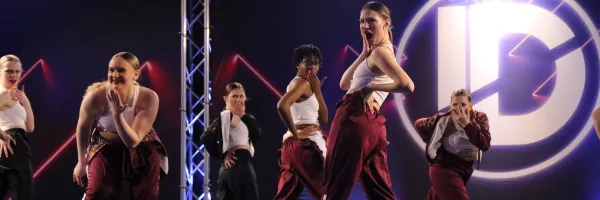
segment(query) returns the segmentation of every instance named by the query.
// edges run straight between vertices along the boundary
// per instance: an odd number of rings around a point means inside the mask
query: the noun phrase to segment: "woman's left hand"
[[[111,111],[113,115],[118,115],[122,113],[125,109],[128,106],[121,103],[120,96],[116,90],[112,89],[110,89],[108,97],[110,102],[109,106]]]

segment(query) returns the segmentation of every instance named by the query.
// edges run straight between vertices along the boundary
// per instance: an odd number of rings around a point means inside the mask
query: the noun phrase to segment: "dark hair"
[[[293,68],[296,72],[297,71],[297,67],[302,61],[302,60],[306,58],[307,65],[321,64],[322,60],[322,56],[321,52],[319,48],[311,44],[306,44],[298,47],[294,49],[293,57],[292,60]]]
[[[242,84],[241,84],[237,82],[230,82],[232,83],[227,84],[225,91],[224,96],[228,96],[230,92],[236,89],[241,89],[245,91],[245,90]]]
[[[371,1],[369,2],[363,6],[362,10],[371,10],[376,12],[382,16],[385,20],[390,20],[391,23],[391,18],[390,11],[387,6],[386,7],[383,3],[376,1]],[[390,24],[389,28],[388,29],[388,33],[390,41],[391,42],[393,43],[393,37],[391,29],[394,27]]]
[[[453,97],[466,96],[468,100],[468,102],[472,103],[472,98],[470,93],[465,89],[461,89],[454,91],[451,96],[451,98]]]

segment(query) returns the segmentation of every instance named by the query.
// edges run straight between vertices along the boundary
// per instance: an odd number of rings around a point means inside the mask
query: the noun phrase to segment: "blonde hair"
[[[119,52],[112,57],[111,60],[113,60],[117,58],[120,58],[124,60],[130,64],[133,68],[133,69],[137,71],[141,69],[140,63],[138,59],[134,54],[127,52]],[[107,82],[109,81],[102,81],[100,82],[96,82],[88,86],[84,95],[84,96],[96,90],[109,83]],[[134,85],[139,85],[138,81],[134,81]]]
[[[7,62],[19,62],[17,63],[22,64],[20,59],[17,56],[10,54],[8,55],[7,55],[0,57],[0,65],[1,65]]]

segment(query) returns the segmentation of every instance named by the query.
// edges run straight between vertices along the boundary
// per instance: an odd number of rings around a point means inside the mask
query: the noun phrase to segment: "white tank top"
[[[228,141],[229,141],[227,149],[228,149],[237,145],[249,145],[249,131],[247,127],[244,122],[240,120],[236,127],[230,130]]]
[[[290,108],[292,117],[295,125],[318,124],[318,114],[319,106],[318,101],[314,93],[309,98],[301,102],[292,104]],[[287,86],[286,92],[290,90],[290,85]],[[295,78],[301,78],[297,77]]]
[[[138,99],[140,86],[135,84],[134,89],[134,95],[133,99],[125,109],[122,114],[125,119],[127,123],[127,124],[132,125],[133,122],[135,118],[135,106]],[[111,113],[110,108],[107,108],[107,113],[104,115],[97,118],[99,125],[102,127],[103,131],[113,132],[117,132],[116,127],[113,117],[112,118]],[[108,98],[108,97],[110,89],[110,84],[106,84],[106,97],[107,103],[111,104]]]
[[[370,70],[367,63],[367,59],[365,59],[357,68],[354,73],[351,81],[349,90],[361,88],[369,84],[369,83],[380,84],[393,83],[394,81],[387,75],[378,75]],[[371,95],[373,96],[375,101],[380,105],[382,105],[384,101],[387,97],[389,93],[381,91],[374,91]],[[388,47],[394,53],[392,44],[385,44],[381,46]]]
[[[313,95],[307,99],[301,102],[292,104],[290,108],[292,117],[295,125],[301,125],[312,124],[319,125],[318,116],[319,104],[313,92]],[[327,152],[326,143],[320,130],[317,130],[314,135],[309,136],[309,139],[316,143],[319,148],[322,152],[322,156],[325,157]],[[288,130],[283,137],[283,142],[294,135]],[[288,91],[291,89],[289,84],[286,91]],[[300,78],[299,76],[295,78]]]
[[[8,109],[3,111],[0,111],[0,130],[5,131],[12,128],[25,128],[25,121],[27,116],[25,109],[20,103],[17,103]]]

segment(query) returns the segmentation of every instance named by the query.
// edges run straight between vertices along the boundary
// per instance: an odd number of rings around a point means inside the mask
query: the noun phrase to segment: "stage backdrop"
[[[35,116],[36,126],[34,133],[28,135],[32,151],[35,174],[35,199],[81,199],[83,192],[72,180],[73,169],[77,161],[77,156],[74,136],[81,100],[87,86],[93,82],[105,80],[107,75],[108,62],[115,53],[126,51],[136,54],[144,66],[139,81],[142,85],[153,89],[158,93],[160,100],[159,113],[154,126],[168,151],[170,166],[169,176],[161,183],[161,199],[173,199],[179,197],[179,119],[179,51],[180,45],[178,33],[180,29],[179,16],[179,1],[98,1],[60,0],[62,1],[17,1],[3,2],[0,14],[0,54],[15,54],[22,59],[25,71],[36,65],[33,72],[24,80],[25,92],[30,99]]]
[[[598,27],[600,23],[599,4],[591,1],[529,0],[392,1],[382,1],[390,8],[397,59],[414,81],[416,90],[411,94],[390,96],[381,108],[387,119],[389,166],[393,182],[393,190],[399,199],[423,199],[429,189],[428,167],[423,150],[424,144],[418,137],[412,127],[414,120],[447,110],[452,90],[465,88],[473,94],[475,108],[486,112],[490,119],[492,146],[483,156],[480,170],[475,172],[467,186],[471,199],[600,199],[600,178],[598,153],[600,149],[600,142],[592,129],[590,118],[592,109],[598,105],[599,46]],[[239,81],[247,87],[247,112],[256,115],[264,132],[263,140],[256,145],[256,158],[255,165],[260,186],[261,199],[271,199],[276,193],[279,168],[277,162],[283,134],[286,130],[276,111],[276,104],[294,74],[291,58],[293,48],[303,44],[314,44],[322,50],[324,59],[319,77],[328,76],[323,86],[331,120],[335,111],[335,103],[345,94],[338,87],[341,75],[363,49],[359,29],[360,8],[368,1],[318,1],[314,0],[292,1],[265,0],[261,1],[218,0],[212,2],[213,80],[213,112],[223,109],[222,93],[224,85],[230,81]],[[358,184],[351,199],[365,199]],[[329,123],[322,128],[329,130]]]

